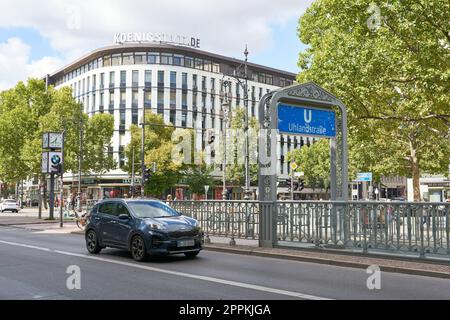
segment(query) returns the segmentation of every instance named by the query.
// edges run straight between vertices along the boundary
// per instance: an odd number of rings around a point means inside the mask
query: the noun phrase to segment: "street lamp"
[[[244,117],[245,144],[245,174],[244,197],[245,200],[249,200],[250,184],[249,161],[249,142],[248,131],[249,127],[248,106],[248,55],[249,53],[246,44],[244,53],[245,57],[245,60],[243,65],[238,66],[236,70],[232,76],[243,89],[244,91],[244,106],[245,110]],[[243,83],[239,77],[239,69],[244,67],[244,81]]]
[[[226,180],[226,168],[227,162],[226,158],[227,148],[227,130],[228,126],[229,118],[228,118],[230,110],[230,100],[229,102],[228,97],[226,94],[225,98],[225,102],[222,104],[223,110],[224,119],[223,136],[223,167],[222,171],[223,177],[223,184],[222,199],[225,200],[227,199]],[[225,89],[225,93],[227,90],[227,85],[231,85],[228,81],[224,81],[223,84]]]

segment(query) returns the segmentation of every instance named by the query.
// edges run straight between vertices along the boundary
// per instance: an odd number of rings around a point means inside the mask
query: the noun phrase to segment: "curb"
[[[208,244],[204,246],[205,250],[228,253],[238,254],[281,259],[305,262],[314,263],[337,266],[363,269],[367,269],[371,264],[367,263],[351,262],[342,261],[329,259],[285,254],[264,252],[256,250],[259,248],[251,249],[230,248],[219,246]],[[423,276],[441,278],[450,279],[450,273],[448,273],[410,268],[394,267],[386,265],[379,265],[381,271],[388,272]]]

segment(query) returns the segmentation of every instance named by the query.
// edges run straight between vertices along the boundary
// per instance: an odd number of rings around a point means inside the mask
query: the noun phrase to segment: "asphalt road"
[[[268,258],[204,251],[195,259],[187,259],[183,256],[174,256],[142,263],[138,263],[131,259],[128,253],[113,249],[105,249],[98,255],[89,255],[85,249],[83,236],[70,234],[47,234],[14,228],[0,227],[0,299],[186,299],[190,300],[241,299],[245,300],[288,299],[450,299],[450,280],[381,272],[381,290],[369,290],[366,285],[366,280],[370,275],[364,270]],[[70,265],[79,266],[81,274],[81,289],[69,290],[66,285],[67,278],[71,275],[65,272]]]

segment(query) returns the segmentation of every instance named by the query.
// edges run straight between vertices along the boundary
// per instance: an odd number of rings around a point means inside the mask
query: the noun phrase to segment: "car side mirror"
[[[117,217],[121,220],[129,220],[131,219],[130,215],[126,214],[121,214]]]

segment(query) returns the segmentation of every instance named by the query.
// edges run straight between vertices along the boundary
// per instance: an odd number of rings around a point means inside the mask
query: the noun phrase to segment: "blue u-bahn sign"
[[[297,134],[311,136],[334,137],[336,136],[335,120],[335,112],[330,110],[318,109],[306,107],[295,106],[283,104],[278,104],[278,128],[280,132],[291,134]]]

